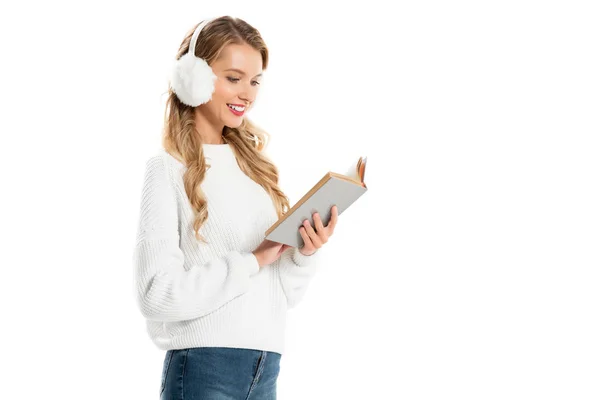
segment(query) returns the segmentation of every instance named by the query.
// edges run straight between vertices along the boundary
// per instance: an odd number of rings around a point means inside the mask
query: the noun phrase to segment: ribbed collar
[[[235,157],[234,156],[233,150],[230,144],[202,144],[204,155],[207,158],[209,158],[218,162],[221,161],[228,161]]]

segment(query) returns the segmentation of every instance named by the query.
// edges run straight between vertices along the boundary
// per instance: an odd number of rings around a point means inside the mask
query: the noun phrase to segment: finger
[[[305,228],[308,235],[311,240],[314,247],[316,248],[320,248],[322,244],[320,239],[310,224],[308,220],[305,220],[304,225]]]
[[[299,230],[304,242],[304,244],[303,248],[304,248],[310,251],[314,250],[315,248],[312,243],[312,241],[306,232],[306,231],[305,227],[300,227]]]
[[[334,230],[338,220],[338,210],[337,206],[334,205],[331,209],[331,217],[329,222],[327,226],[330,230],[331,233],[333,233],[333,229]]]
[[[318,215],[318,212],[313,214],[313,220],[315,221],[315,225],[317,229],[317,234],[323,244],[327,242],[328,234],[324,227],[321,219],[319,213]]]
[[[324,230],[324,226],[318,212],[317,212],[313,214],[313,220],[315,224],[316,230],[318,232],[320,232]]]

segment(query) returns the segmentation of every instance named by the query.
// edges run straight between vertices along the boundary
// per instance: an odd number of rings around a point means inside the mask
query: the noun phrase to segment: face
[[[243,122],[243,117],[250,109],[256,98],[262,77],[262,58],[260,52],[248,45],[230,44],[223,49],[219,59],[214,61],[211,67],[217,78],[215,82],[215,88],[210,101],[203,105],[207,111],[224,125],[233,128],[237,127]],[[236,105],[237,110],[232,110],[229,105]]]

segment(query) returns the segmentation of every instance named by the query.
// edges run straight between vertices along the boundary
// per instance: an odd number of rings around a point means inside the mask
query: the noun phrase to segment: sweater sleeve
[[[287,308],[290,309],[296,306],[304,296],[309,284],[316,272],[320,255],[320,250],[310,256],[306,256],[301,253],[297,247],[285,250],[280,257],[279,266],[279,274],[281,285],[285,294],[288,304]]]
[[[249,288],[251,277],[260,271],[258,261],[252,252],[231,251],[222,257],[213,259],[202,265],[193,265],[188,271],[184,267],[184,255],[179,245],[179,231],[177,203],[165,160],[160,154],[147,160],[141,198],[138,232],[133,258],[134,274],[134,288],[137,304],[143,316],[149,320],[169,322],[193,319],[206,315],[246,292]]]

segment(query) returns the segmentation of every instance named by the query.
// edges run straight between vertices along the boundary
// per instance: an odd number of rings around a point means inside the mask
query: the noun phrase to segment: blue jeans
[[[160,391],[160,400],[276,400],[276,382],[279,374],[281,354],[275,352],[238,348],[214,347],[199,347],[167,351],[164,359]]]

